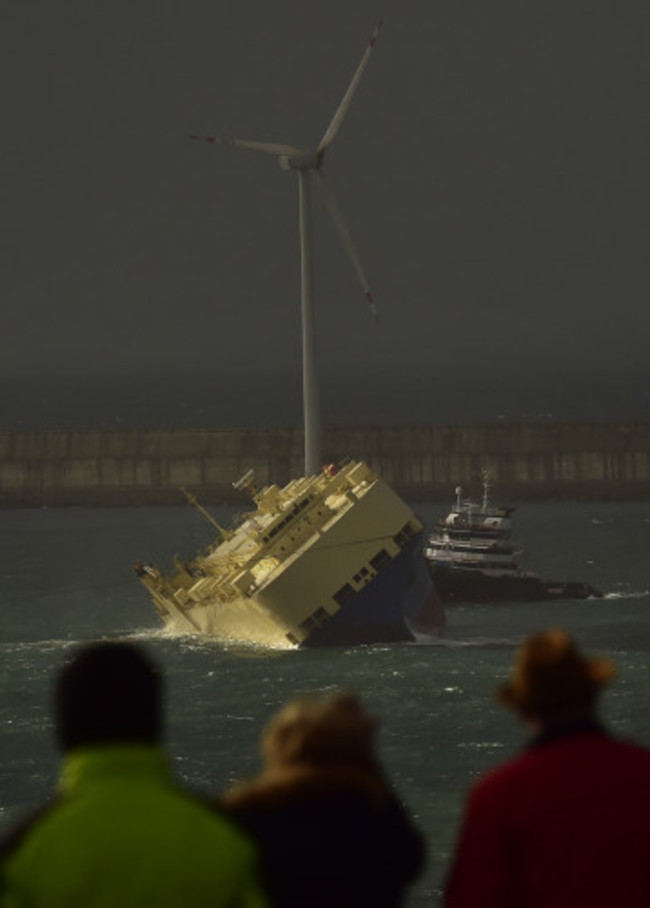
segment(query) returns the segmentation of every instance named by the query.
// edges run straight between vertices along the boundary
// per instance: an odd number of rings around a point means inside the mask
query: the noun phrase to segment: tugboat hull
[[[590,598],[601,598],[602,594],[587,583],[567,581],[563,582],[546,581],[536,576],[491,576],[476,570],[468,570],[432,565],[430,569],[437,591],[444,603],[448,604],[461,603],[483,604],[505,602],[529,602],[551,600],[584,600]]]

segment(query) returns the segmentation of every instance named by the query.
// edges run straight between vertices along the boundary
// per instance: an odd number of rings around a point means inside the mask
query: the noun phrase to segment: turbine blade
[[[355,246],[337,202],[328,186],[325,182],[320,171],[317,171],[318,182],[328,209],[340,236],[345,249],[361,284],[373,318],[377,322],[378,316],[373,296],[366,278]]]
[[[241,147],[247,149],[272,154],[276,156],[292,155],[300,152],[300,150],[288,145],[250,140],[227,138],[222,138],[209,135],[190,135],[189,138],[195,141],[204,141],[213,144]]]
[[[323,151],[332,143],[338,132],[366,67],[377,40],[378,34],[383,22],[380,20],[374,30],[365,52],[339,105],[327,129],[322,138],[317,150],[319,153]]]

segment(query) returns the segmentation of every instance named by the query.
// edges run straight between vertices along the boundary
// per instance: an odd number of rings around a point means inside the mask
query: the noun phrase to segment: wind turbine
[[[315,173],[324,200],[355,271],[361,283],[373,317],[377,318],[375,303],[353,242],[340,209],[322,177],[322,169],[325,153],[337,136],[375,45],[382,22],[377,25],[348,87],[319,144],[313,149],[304,150],[288,145],[249,140],[199,135],[190,136],[192,140],[239,147],[274,155],[283,170],[297,173],[299,180],[299,222],[301,265],[301,312],[302,334],[304,445],[305,475],[312,476],[321,470],[320,422],[317,378],[314,351],[314,339],[311,296],[310,211],[310,173]]]

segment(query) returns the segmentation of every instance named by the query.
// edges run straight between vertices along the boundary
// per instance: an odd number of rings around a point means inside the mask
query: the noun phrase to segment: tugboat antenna
[[[484,514],[487,511],[489,503],[490,475],[490,471],[486,469],[482,471],[483,496],[482,503],[482,510]]]

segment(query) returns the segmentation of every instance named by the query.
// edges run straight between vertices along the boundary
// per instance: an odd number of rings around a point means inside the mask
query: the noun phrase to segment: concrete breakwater
[[[455,486],[462,484],[467,494],[480,495],[479,473],[485,468],[491,471],[497,499],[582,498],[650,498],[650,422],[552,423],[494,423],[459,426],[395,426],[327,429],[323,438],[324,463],[348,457],[364,459],[403,496],[411,500],[451,500]],[[249,467],[254,469],[258,484],[284,484],[302,472],[302,430],[293,429],[240,429],[235,428],[162,431],[56,431],[0,433],[0,507],[14,507],[171,504],[184,502],[180,489],[182,485],[208,503],[246,500],[232,485]]]

